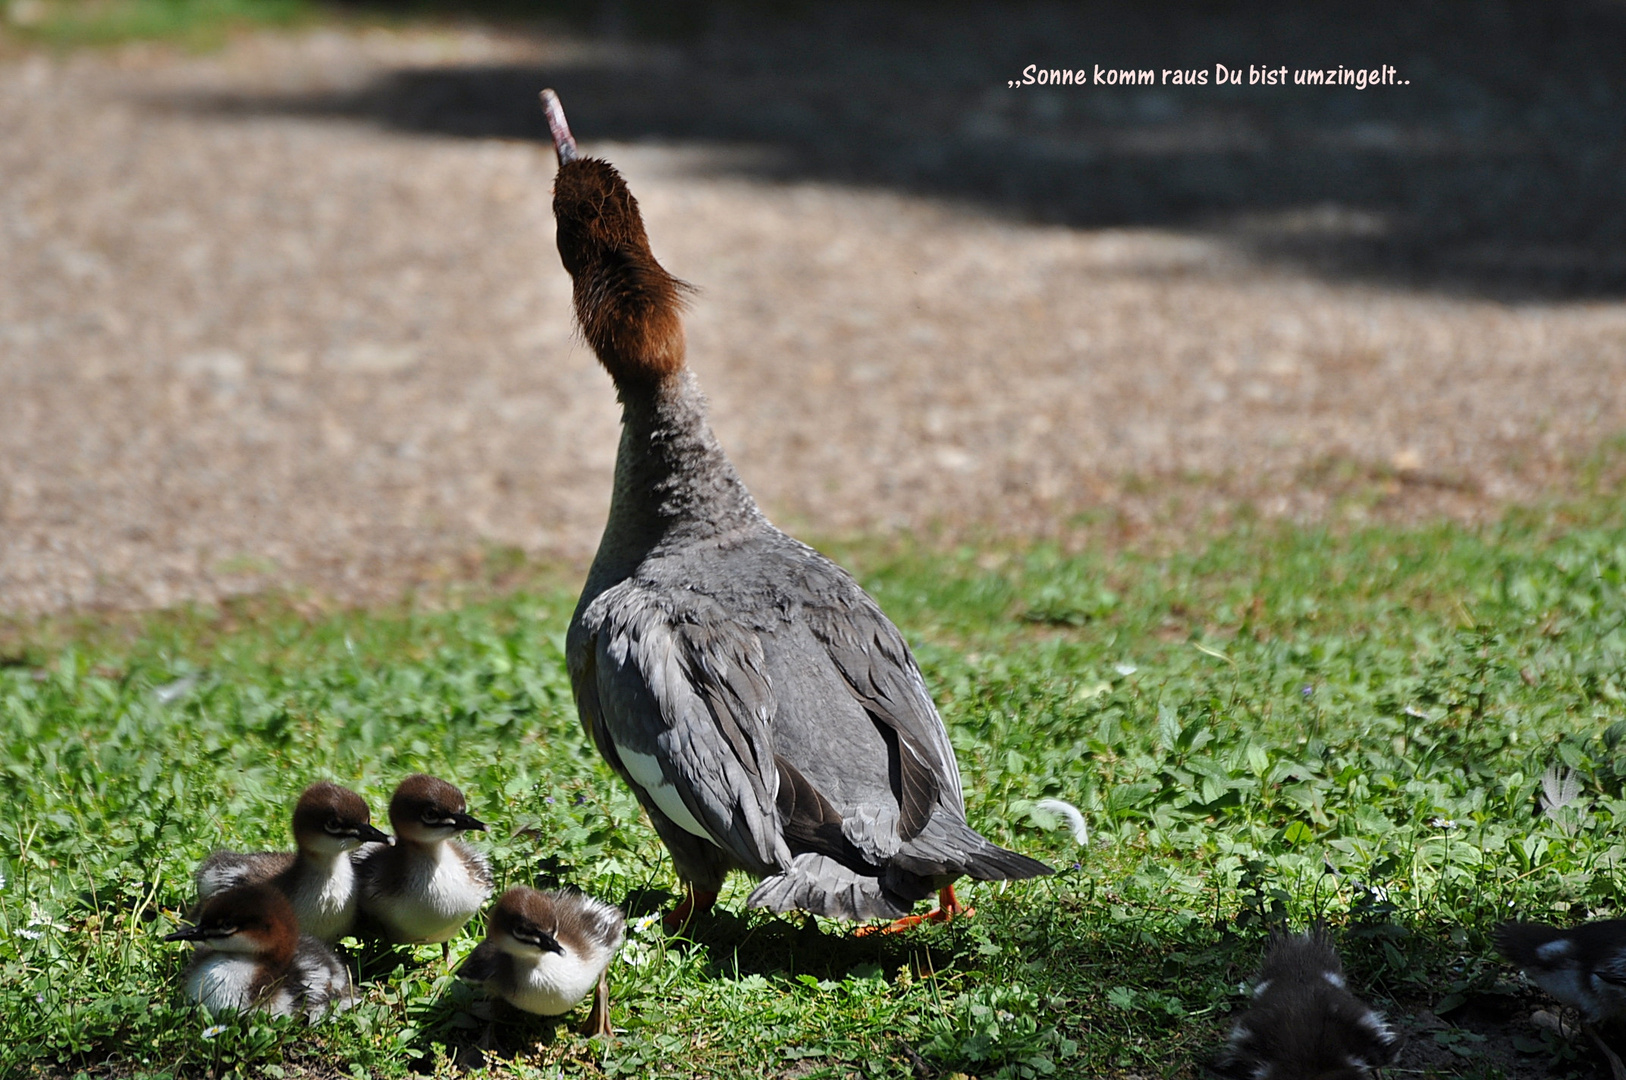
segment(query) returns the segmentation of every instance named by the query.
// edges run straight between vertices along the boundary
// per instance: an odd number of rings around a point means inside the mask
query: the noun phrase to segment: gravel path
[[[1009,205],[922,183],[789,165],[742,137],[642,137],[574,71],[710,72],[707,46],[636,46],[564,33],[325,31],[291,37],[253,36],[202,58],[149,47],[57,58],[15,53],[0,63],[0,613],[159,606],[290,584],[361,602],[451,574],[489,544],[578,561],[590,556],[606,510],[617,414],[608,382],[571,332],[568,280],[552,247],[551,156],[507,122],[446,125],[448,87],[522,88],[521,117],[553,72],[586,150],[615,160],[642,201],[657,255],[700,290],[689,323],[691,360],[712,396],[717,430],[750,484],[777,518],[817,534],[964,525],[1064,536],[1080,512],[1112,510],[1128,528],[1163,514],[1172,491],[1188,510],[1251,503],[1268,515],[1482,515],[1564,485],[1577,458],[1626,428],[1626,308],[1607,273],[1571,289],[1509,291],[1475,278],[1466,289],[1315,262],[1316,240],[1382,232],[1390,218],[1305,196],[1202,220],[1157,212],[1089,222],[1065,209],[1012,215]],[[1002,83],[963,129],[1030,146],[1074,99],[1011,115]],[[1243,122],[1186,113],[1154,130],[1193,139]],[[1084,115],[1079,137],[1124,130],[1124,122]],[[390,112],[403,97],[431,109],[430,120]]]

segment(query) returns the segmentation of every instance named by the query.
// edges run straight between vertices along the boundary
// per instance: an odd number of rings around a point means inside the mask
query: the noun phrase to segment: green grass
[[[199,50],[217,48],[235,31],[259,28],[284,28],[331,23],[395,26],[467,20],[507,25],[535,25],[540,21],[590,27],[601,6],[593,0],[0,0],[0,42],[7,36],[56,48],[114,45],[131,41],[164,41]],[[705,24],[696,11],[652,0],[636,0],[616,7],[631,32],[640,36],[662,38],[689,35]]]
[[[315,20],[319,9],[311,0],[8,0],[0,9],[0,26],[22,40],[39,42],[58,47],[113,44],[134,40],[169,40],[194,48],[215,48],[235,29],[295,26]]]
[[[499,1022],[495,1071],[520,1075],[912,1077],[917,1059],[943,1076],[1190,1076],[1217,1044],[1271,923],[1325,918],[1341,930],[1352,979],[1378,1004],[1401,1012],[1489,1000],[1519,989],[1488,947],[1489,928],[1511,913],[1557,920],[1625,913],[1626,809],[1626,529],[1618,504],[1601,497],[1561,513],[1519,514],[1491,527],[1373,528],[1340,535],[1256,524],[1196,538],[1174,553],[1064,554],[996,545],[947,553],[876,543],[837,548],[912,639],[960,754],[972,822],[995,839],[1057,865],[1051,880],[966,888],[977,918],[882,940],[743,910],[746,882],[733,883],[716,917],[682,940],[640,923],[611,974],[618,1039],[607,1047],[540,1023]],[[120,620],[40,624],[10,634],[0,687],[0,1075],[256,1075],[455,1072],[486,1025],[471,994],[443,972],[435,949],[370,958],[363,1005],[326,1025],[197,1016],[176,995],[181,951],[161,942],[189,901],[191,867],[214,846],[284,846],[291,802],[304,784],[327,776],[361,790],[379,812],[400,776],[421,769],[456,780],[492,829],[487,842],[503,882],[566,881],[648,913],[675,884],[669,863],[630,795],[584,745],[559,652],[573,597],[546,583],[524,593],[371,613],[306,614],[276,601]],[[1554,813],[1535,813],[1544,771],[1574,769],[1581,797]],[[1092,834],[1083,848],[1032,804],[1051,795],[1082,807]],[[1459,1075],[1493,1076],[1467,1032],[1434,1035],[1463,1054]],[[1573,1050],[1531,1043],[1538,1060]],[[478,940],[471,925],[453,961]]]

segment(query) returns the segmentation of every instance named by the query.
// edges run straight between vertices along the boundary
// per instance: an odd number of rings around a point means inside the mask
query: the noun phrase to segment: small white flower
[[[227,1029],[225,1025],[212,1025],[204,1029],[201,1034],[202,1039],[212,1039],[225,1032]]]
[[[1127,676],[1135,674],[1138,670],[1135,664],[1127,662],[1121,662],[1114,665],[1115,672],[1121,676]]]
[[[54,930],[63,931],[70,929],[66,925],[60,924],[43,912],[37,902],[30,902],[30,918],[26,926],[31,927],[43,927]]]
[[[25,928],[20,928],[15,931],[16,935],[31,940],[39,940],[44,936],[42,931]]]
[[[1438,817],[1431,819],[1430,825],[1435,828],[1449,830],[1457,828],[1457,824],[1454,820]]]
[[[632,928],[635,934],[641,934],[647,931],[661,920],[661,916],[657,913],[648,915],[633,921]]]

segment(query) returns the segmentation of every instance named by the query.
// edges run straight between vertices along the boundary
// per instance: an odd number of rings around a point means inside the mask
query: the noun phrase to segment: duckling
[[[1626,1065],[1594,1029],[1595,1025],[1626,1017],[1626,918],[1586,923],[1567,930],[1534,923],[1503,922],[1495,931],[1496,948],[1506,959],[1524,969],[1532,980],[1554,998],[1580,1012],[1587,1031],[1607,1059],[1616,1080],[1626,1080]]]
[[[1399,1042],[1382,1015],[1362,1002],[1348,989],[1339,956],[1320,928],[1308,934],[1274,935],[1254,990],[1252,1007],[1233,1025],[1228,1047],[1214,1067],[1221,1075],[1252,1080],[1361,1080],[1394,1058]]]
[[[370,845],[355,853],[361,909],[368,926],[388,941],[399,943],[441,943],[444,958],[449,955],[448,941],[493,893],[493,879],[487,856],[454,838],[461,832],[488,829],[484,823],[466,813],[465,797],[457,787],[441,779],[417,773],[399,784],[389,806],[389,818],[397,839],[394,846]]]
[[[595,999],[584,1028],[585,1034],[610,1036],[607,968],[624,941],[625,919],[619,908],[571,890],[544,892],[518,885],[504,892],[488,916],[488,936],[460,966],[459,977],[477,984],[523,1011],[555,1017],[571,1009],[592,990]]]
[[[166,941],[195,941],[199,946],[183,977],[185,996],[214,1012],[262,1010],[277,1016],[303,1015],[313,1023],[332,1009],[341,1010],[354,1002],[355,994],[348,971],[325,944],[309,934],[300,935],[294,908],[281,890],[267,883],[234,887],[211,896],[196,910],[194,925],[167,935]]]
[[[293,905],[300,931],[331,944],[352,931],[358,911],[356,881],[349,853],[369,842],[391,844],[390,836],[370,824],[370,809],[358,794],[328,781],[307,786],[295,807],[291,824],[297,852],[214,852],[195,871],[195,881],[200,900],[205,900],[227,889],[245,884],[268,883],[282,892]]]

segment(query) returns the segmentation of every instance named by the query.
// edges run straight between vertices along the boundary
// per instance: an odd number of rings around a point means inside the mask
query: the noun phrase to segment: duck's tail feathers
[[[966,874],[976,880],[1021,880],[1054,874],[1054,869],[1043,862],[997,846],[985,841],[985,846],[966,866]]]
[[[930,894],[929,888],[914,896],[896,893],[879,879],[859,873],[822,854],[807,852],[795,856],[787,870],[764,879],[748,897],[747,904],[780,913],[799,910],[829,918],[853,921],[900,918],[908,913],[917,901]]]
[[[1054,870],[1042,862],[995,845],[962,821],[938,812],[925,830],[888,859],[888,864],[923,878],[932,878],[968,876],[976,880],[1020,880],[1051,874]]]

